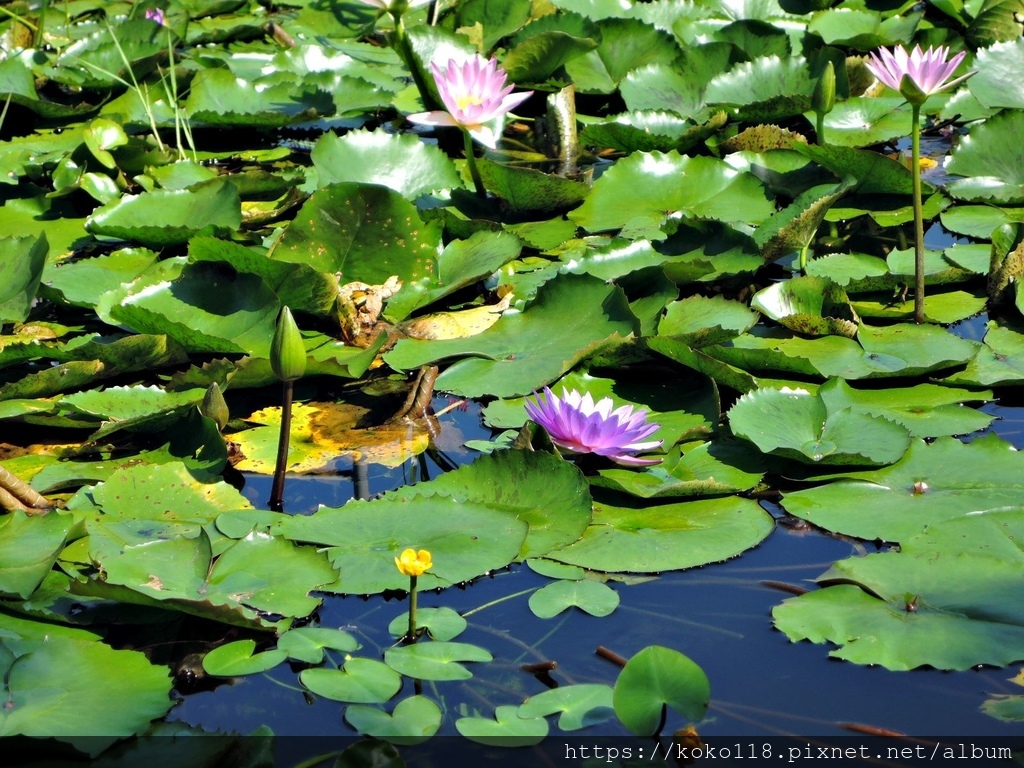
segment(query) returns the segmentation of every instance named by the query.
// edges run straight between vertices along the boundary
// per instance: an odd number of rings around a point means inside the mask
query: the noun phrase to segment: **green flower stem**
[[[406,640],[409,643],[414,643],[416,639],[416,632],[417,628],[416,624],[417,598],[417,576],[410,576],[409,604],[408,621],[408,630]]]
[[[800,270],[803,275],[807,275],[808,254],[810,243],[805,243],[805,245],[801,248],[799,256],[799,266]]]
[[[819,110],[816,114],[816,142],[820,147],[826,144],[824,137],[824,123],[825,113]]]
[[[293,387],[294,381],[283,381],[282,408],[282,413],[277,457],[269,505],[273,511],[283,511],[283,495],[285,479],[285,472],[288,458],[291,422],[291,411],[293,396]]]
[[[475,153],[475,147],[469,131],[461,128],[463,134],[466,157],[468,165],[477,195],[486,200],[487,194],[480,175],[479,170],[476,164]]]
[[[925,292],[924,277],[924,237],[920,158],[920,104],[912,104],[912,160],[913,202],[915,233],[915,283],[914,316],[916,322],[920,324],[925,322],[924,303]]]
[[[392,15],[395,27],[394,38],[394,48],[407,67],[420,96],[425,109],[430,110],[436,107],[436,101],[432,95],[423,72],[415,57],[403,23],[401,14]]]

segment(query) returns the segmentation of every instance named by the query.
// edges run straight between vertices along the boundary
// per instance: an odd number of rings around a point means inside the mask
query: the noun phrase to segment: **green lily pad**
[[[590,523],[591,505],[585,479],[574,465],[548,453],[508,450],[480,457],[472,463],[441,475],[430,482],[412,485],[387,493],[385,499],[448,498],[457,503],[473,502],[506,512],[529,524],[529,530],[519,558],[538,556],[576,541]]]
[[[94,234],[134,241],[156,248],[183,243],[193,236],[214,234],[225,237],[241,225],[241,204],[236,187],[227,180],[217,179],[183,190],[157,190],[136,195],[129,195],[96,209],[86,222],[86,230]]]
[[[693,296],[669,304],[658,326],[658,336],[675,339],[694,348],[698,348],[727,341],[749,330],[757,322],[757,315],[741,303],[716,296],[709,298],[701,296]]]
[[[944,381],[954,384],[969,386],[1020,386],[1024,381],[1024,335],[1009,328],[1001,327],[990,321],[983,345],[964,370],[947,377]]]
[[[160,262],[132,283],[120,286],[104,295],[96,313],[113,324],[122,324],[140,333],[166,334],[191,352],[246,353],[267,358],[280,304],[274,292],[256,275],[235,272],[230,266],[214,262],[186,263],[179,258]]]
[[[687,444],[671,449],[661,464],[649,467],[643,472],[618,469],[600,470],[599,476],[591,478],[592,485],[620,490],[638,497],[660,499],[728,495],[749,490],[759,483],[765,472],[764,462],[755,451],[736,441],[717,440],[700,444]]]
[[[1016,74],[1024,64],[1024,43],[1016,33],[1011,39],[979,49],[972,65],[977,74],[967,82],[967,87],[980,103],[987,107],[1018,109],[1024,108],[1024,95],[1016,88],[1007,88],[1007,83],[1016,83]]]
[[[566,64],[566,71],[580,93],[612,93],[627,73],[642,66],[652,64],[671,64],[680,54],[680,48],[672,36],[635,19],[606,19],[598,22],[599,44],[595,50],[573,59]]]
[[[912,111],[903,97],[855,97],[844,101],[837,101],[833,109],[824,119],[825,136],[829,144],[846,147],[866,147],[883,143],[906,136],[910,131]],[[813,121],[813,112],[807,115]]]
[[[825,399],[822,393],[815,395],[803,390],[760,389],[743,395],[730,410],[728,416],[734,433],[754,443],[761,451],[804,462],[820,464],[886,465],[899,460],[910,445],[911,438],[907,429],[896,423],[849,406],[836,409],[836,403]]]
[[[637,152],[618,162],[596,181],[592,192],[580,207],[569,214],[568,218],[592,233],[619,229],[638,219],[647,219],[657,228],[670,216],[680,213],[696,217],[717,219],[724,222],[761,223],[774,212],[774,207],[760,181],[751,174],[736,171],[724,162],[713,158],[680,156],[677,152]]]
[[[420,294],[436,282],[440,235],[439,226],[424,223],[414,206],[397,192],[382,186],[346,182],[328,185],[317,191],[307,200],[270,254],[271,258],[285,262],[305,264],[320,272],[336,273],[340,284],[357,281],[381,286],[393,275],[403,281],[401,296],[406,293]],[[386,313],[395,322],[403,316],[395,313],[398,303],[392,300]],[[405,312],[415,308],[405,303]]]
[[[27,515],[21,511],[15,511],[0,517],[0,596],[26,598],[32,594],[52,568],[63,546],[72,523],[72,517],[54,512],[38,515]]]
[[[998,204],[1024,204],[1024,113],[1020,110],[1009,110],[993,117],[974,127],[967,136],[963,137],[953,152],[946,169],[949,175],[967,177],[951,182],[947,192],[957,199]]]
[[[384,360],[394,368],[406,370],[439,360],[457,358],[436,380],[437,389],[471,397],[488,394],[503,397],[528,394],[565,373],[582,359],[609,344],[627,337],[636,330],[636,321],[621,290],[598,279],[583,275],[565,275],[546,283],[522,313],[505,315],[488,330],[469,338],[432,341],[401,340]]]
[[[35,237],[11,237],[0,239],[0,323],[21,322],[26,319],[33,304],[42,274],[49,246],[45,234]]]
[[[489,571],[501,568],[517,558],[527,534],[529,524],[506,512],[475,501],[454,505],[446,496],[350,503],[340,508],[320,508],[314,515],[289,517],[274,528],[289,539],[316,543],[325,548],[328,557],[341,574],[337,583],[328,587],[327,591],[355,594],[373,594],[389,589],[408,589],[408,578],[397,570],[394,559],[405,548],[425,549],[432,553],[434,566],[419,578],[420,589],[442,587],[470,580]]]
[[[416,615],[416,623],[417,629],[424,628],[431,638],[436,641],[449,641],[461,634],[468,627],[468,622],[457,611],[445,606],[434,608],[418,608]],[[408,611],[391,620],[388,629],[389,633],[396,638],[404,637],[408,631]]]
[[[546,173],[539,170],[500,164],[482,158],[477,163],[480,174],[486,188],[504,201],[510,211],[516,212],[535,211],[551,212],[570,209],[576,206],[591,192],[589,184]]]
[[[531,718],[521,718],[518,714],[518,706],[498,706],[495,711],[495,719],[476,717],[464,717],[457,720],[454,725],[460,734],[471,741],[489,746],[512,747],[523,747],[538,744],[547,736],[549,729],[547,721],[541,717]]]
[[[760,543],[774,528],[772,518],[754,502],[736,497],[728,497],[637,508],[618,507],[595,502],[593,521],[579,542],[547,554],[548,558],[594,570],[610,572],[655,572],[688,568],[728,559]]]
[[[613,689],[609,686],[601,684],[574,684],[549,690],[530,697],[519,708],[519,716],[527,719],[545,717],[559,712],[558,728],[563,731],[573,731],[602,723],[615,716],[613,708]]]
[[[415,679],[438,681],[465,680],[473,677],[472,672],[459,662],[490,662],[494,657],[484,648],[472,644],[446,641],[432,641],[410,645],[393,647],[386,650],[384,658],[387,665],[399,673]]]
[[[799,56],[764,56],[752,61],[739,63],[727,72],[716,76],[708,85],[705,94],[706,103],[732,106],[740,120],[752,122],[772,122],[805,112],[809,107],[815,84],[807,61]]]
[[[929,525],[925,532],[901,542],[901,550],[840,561],[818,579],[821,584],[839,583],[785,602],[773,610],[776,625],[793,640],[829,641],[842,646],[829,655],[864,664],[879,664],[889,669],[902,670],[928,665],[940,669],[964,670],[983,663],[999,666],[1024,659],[1024,615],[1013,595],[1024,574],[1024,560],[1019,542],[1024,535],[1024,513],[1017,511],[991,511],[981,516],[956,518]]]
[[[789,206],[775,214],[756,231],[754,237],[761,249],[762,256],[769,262],[798,251],[810,244],[829,210],[855,183],[849,178],[838,184],[818,185],[801,193]]]
[[[933,437],[968,434],[988,427],[995,418],[991,415],[962,405],[968,402],[989,401],[992,393],[985,391],[972,391],[925,383],[906,388],[854,389],[840,379],[832,379],[819,389],[819,395],[830,411],[851,407],[902,425],[909,431],[911,437]]]
[[[630,659],[620,673],[613,690],[613,707],[620,721],[635,735],[644,737],[654,735],[662,717],[663,708],[667,706],[692,721],[699,721],[704,717],[710,697],[710,686],[707,676],[697,664],[679,652],[662,646],[652,645],[641,650]]]
[[[863,539],[901,542],[942,521],[979,515],[1019,505],[1024,486],[1021,479],[1024,466],[1020,453],[993,434],[966,444],[950,437],[940,437],[930,444],[914,439],[905,456],[893,466],[872,471],[851,473],[830,484],[785,494],[782,503],[789,513],[829,530]],[[978,467],[986,470],[979,474]]]
[[[348,659],[342,669],[312,668],[303,670],[299,676],[301,683],[312,692],[320,696],[337,701],[368,704],[384,703],[401,690],[402,677],[389,666],[379,661],[358,657]]]
[[[546,619],[551,618],[572,607],[576,607],[591,615],[600,617],[610,615],[619,604],[619,594],[614,590],[601,582],[582,580],[560,580],[547,585],[536,591],[529,597],[529,608],[539,618]]]
[[[912,174],[907,168],[897,161],[876,152],[845,147],[793,144],[793,150],[811,159],[829,170],[838,177],[844,179],[851,177],[857,181],[856,190],[858,194],[867,195],[889,194],[896,195],[910,195],[912,191]],[[924,182],[923,186],[926,193],[931,192],[931,186]]]
[[[203,668],[208,674],[221,677],[231,677],[262,673],[271,669],[284,662],[289,657],[284,651],[277,649],[254,654],[256,644],[254,640],[248,639],[227,643],[212,650],[203,657]]]
[[[410,200],[435,191],[459,188],[464,185],[451,160],[440,149],[424,144],[416,136],[388,133],[382,130],[374,131],[349,131],[342,138],[331,132],[325,133],[317,142],[309,156],[319,172],[320,186],[338,182],[360,182],[388,187]]]
[[[857,334],[859,318],[851,305],[845,291],[831,280],[809,276],[802,276],[773,284],[757,293],[751,300],[751,306],[769,318],[794,331],[809,336],[839,335],[852,338]]]
[[[319,664],[323,659],[325,649],[347,652],[356,651],[361,647],[355,637],[345,631],[323,627],[299,627],[288,630],[278,638],[277,650],[286,653],[288,658],[311,664]]]
[[[158,260],[158,254],[151,250],[139,248],[128,248],[119,250],[107,255],[80,260],[44,271],[43,287],[60,292],[65,301],[78,306],[93,307],[103,294],[135,279],[147,271]]]
[[[390,714],[371,706],[356,704],[346,707],[345,718],[348,723],[362,734],[398,745],[415,745],[427,740],[439,730],[443,715],[439,706],[432,700],[424,696],[417,695],[401,700]]]
[[[152,665],[143,653],[130,650],[114,650],[89,633],[68,637],[47,630],[47,637],[24,637],[4,618],[0,617],[0,660],[8,703],[0,714],[0,736],[21,735],[38,738],[53,738],[70,743],[93,757],[118,739],[142,733],[150,726],[151,721],[164,716],[174,704],[169,696],[173,681],[166,667]],[[109,684],[115,679],[119,681],[117,687]]]

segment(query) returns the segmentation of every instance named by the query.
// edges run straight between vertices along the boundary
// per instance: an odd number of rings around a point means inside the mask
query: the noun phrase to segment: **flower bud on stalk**
[[[212,419],[216,424],[219,431],[223,431],[229,420],[229,410],[220,388],[217,382],[213,382],[208,387],[199,408],[202,415]]]
[[[286,305],[280,312],[270,351],[270,359],[272,370],[278,379],[285,382],[290,382],[302,377],[306,368],[306,353],[300,332],[289,309]]]

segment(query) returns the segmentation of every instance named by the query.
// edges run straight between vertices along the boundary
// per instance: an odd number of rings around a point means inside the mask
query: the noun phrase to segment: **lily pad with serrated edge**
[[[823,464],[882,465],[896,462],[910,445],[910,435],[906,428],[894,422],[850,406],[837,408],[819,394],[813,395],[803,390],[760,389],[743,395],[729,411],[728,418],[734,433],[754,443],[760,450],[806,463]]]
[[[1024,659],[1024,612],[1015,596],[1024,577],[1024,554],[1020,543],[1024,536],[1024,511],[990,511],[980,515],[944,520],[901,542],[900,550],[840,560],[817,580],[825,587],[783,602],[773,610],[776,625],[795,641],[803,639],[840,645],[829,655],[863,664],[878,664],[897,671],[928,665],[940,669],[964,670],[980,664],[1000,666]]]

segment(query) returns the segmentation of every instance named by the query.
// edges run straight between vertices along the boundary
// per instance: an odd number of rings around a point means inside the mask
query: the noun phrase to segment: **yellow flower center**
[[[457,97],[456,100],[456,104],[459,110],[463,111],[470,106],[478,106],[482,104],[483,100],[480,96],[472,94],[465,94]]]

